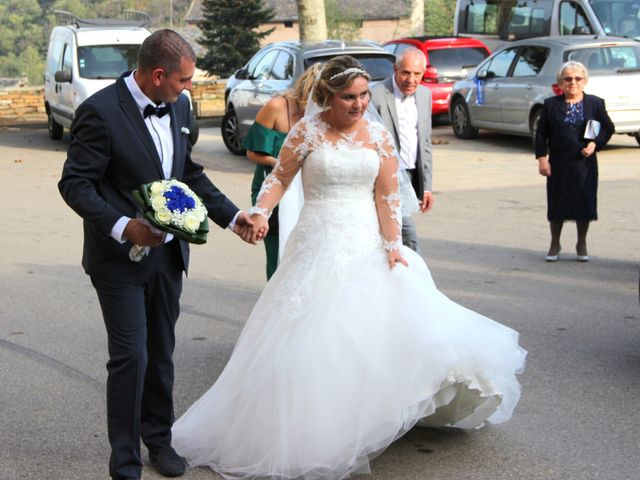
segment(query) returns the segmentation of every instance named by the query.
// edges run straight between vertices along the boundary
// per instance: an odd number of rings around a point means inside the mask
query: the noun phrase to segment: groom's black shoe
[[[177,477],[183,475],[185,472],[185,464],[183,460],[175,451],[172,447],[168,447],[154,452],[149,452],[149,459],[152,466],[162,475],[166,477]]]

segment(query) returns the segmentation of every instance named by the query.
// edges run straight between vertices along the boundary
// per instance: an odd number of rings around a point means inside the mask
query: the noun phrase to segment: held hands
[[[264,239],[268,232],[269,228],[268,223],[268,219],[264,216],[260,214],[254,214],[250,217],[253,222],[253,228],[251,233],[253,242],[256,243]]]
[[[595,152],[596,146],[595,142],[591,141],[581,150],[581,154],[585,157],[589,157]]]
[[[390,268],[394,268],[397,263],[400,263],[405,266],[408,267],[408,263],[401,254],[399,250],[390,250],[388,251],[387,252],[387,257],[388,263]]]
[[[149,222],[142,218],[132,218],[126,225],[123,232],[123,237],[135,244],[142,247],[157,247],[164,243],[166,235],[167,234],[153,227]]]
[[[253,230],[255,227],[253,219],[246,212],[241,212],[236,219],[236,222],[233,231],[245,241],[245,242],[250,243],[255,245],[257,242],[253,237]]]

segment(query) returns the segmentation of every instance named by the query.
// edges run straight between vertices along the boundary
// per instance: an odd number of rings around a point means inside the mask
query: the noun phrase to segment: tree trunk
[[[324,0],[296,0],[298,13],[300,36],[301,42],[319,42],[327,39],[327,32],[325,12],[325,5]]]
[[[424,34],[425,10],[425,4],[424,0],[411,0],[411,31],[413,36],[419,36]]]

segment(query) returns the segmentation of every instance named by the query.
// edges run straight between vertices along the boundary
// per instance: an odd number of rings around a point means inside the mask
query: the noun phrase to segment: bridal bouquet
[[[142,211],[143,217],[153,226],[164,232],[172,233],[176,237],[191,243],[200,244],[206,243],[208,231],[207,210],[198,196],[185,184],[174,179],[155,181],[151,183],[142,185],[132,192],[134,199]]]

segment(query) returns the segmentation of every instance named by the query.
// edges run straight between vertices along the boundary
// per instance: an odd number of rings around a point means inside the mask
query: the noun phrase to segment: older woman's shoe
[[[559,259],[559,254],[561,249],[559,247],[556,251],[552,246],[549,251],[545,258],[545,261],[550,262],[557,262]]]
[[[589,260],[589,256],[587,252],[586,246],[580,246],[578,243],[576,246],[577,260],[581,262],[588,262]]]

